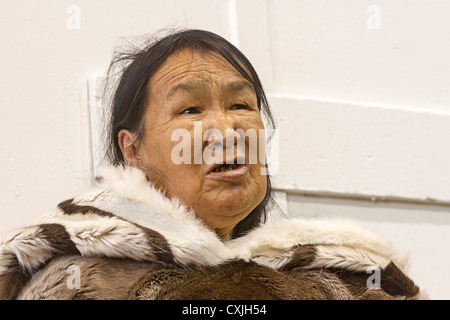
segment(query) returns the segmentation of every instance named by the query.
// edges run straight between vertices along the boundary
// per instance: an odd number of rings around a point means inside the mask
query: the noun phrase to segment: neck
[[[229,241],[231,239],[231,235],[234,228],[234,224],[233,226],[229,226],[222,228],[215,229],[215,231],[216,233],[223,242]]]

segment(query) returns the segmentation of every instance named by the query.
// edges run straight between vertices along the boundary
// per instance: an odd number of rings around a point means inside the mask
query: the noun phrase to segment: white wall
[[[1,109],[0,126],[1,130],[0,167],[0,186],[1,202],[5,209],[2,213],[0,231],[5,231],[51,208],[62,199],[66,199],[84,188],[90,170],[89,138],[86,131],[88,118],[87,107],[87,78],[94,74],[104,74],[112,56],[113,48],[123,41],[119,39],[150,33],[169,26],[187,26],[207,29],[228,37],[228,3],[224,1],[191,0],[187,1],[170,0],[160,1],[90,0],[62,1],[47,0],[39,1],[13,1],[1,0],[0,5],[0,93]],[[70,29],[73,11],[66,12],[73,4],[80,9],[80,29]]]
[[[435,299],[450,299],[450,282],[444,274],[449,262],[450,226],[450,67],[450,26],[448,22],[450,2],[443,0],[335,0],[211,0],[127,1],[123,0],[27,1],[0,0],[0,99],[1,103],[0,134],[0,200],[3,205],[0,228],[1,233],[24,223],[85,188],[91,173],[91,161],[87,99],[87,80],[90,75],[104,75],[115,45],[121,43],[120,38],[150,33],[166,27],[192,27],[206,29],[222,35],[239,46],[258,70],[278,118],[280,129],[280,171],[275,178],[284,205],[295,215],[349,215],[393,241],[396,246],[412,253],[412,277]],[[80,10],[79,28],[74,28],[74,11],[66,11],[72,6]],[[376,204],[371,199],[397,201]]]

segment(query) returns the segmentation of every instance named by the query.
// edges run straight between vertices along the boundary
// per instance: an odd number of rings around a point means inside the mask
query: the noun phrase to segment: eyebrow
[[[172,97],[179,92],[191,92],[205,86],[206,81],[194,81],[188,80],[179,83],[170,89],[167,95],[167,99]],[[245,89],[254,91],[253,85],[249,82],[245,80],[233,80],[226,83],[223,87],[225,91],[232,91],[237,92]]]

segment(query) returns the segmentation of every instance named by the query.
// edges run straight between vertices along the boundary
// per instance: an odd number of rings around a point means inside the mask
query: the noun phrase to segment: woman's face
[[[263,154],[264,144],[258,145],[265,140],[260,134],[264,128],[253,86],[221,56],[211,53],[202,53],[185,49],[172,54],[154,74],[149,84],[149,99],[145,117],[145,133],[141,142],[133,145],[133,137],[128,131],[122,130],[119,134],[119,139],[126,161],[141,168],[155,185],[164,189],[169,197],[176,197],[186,206],[194,210],[198,217],[217,232],[223,239],[227,239],[234,226],[248,215],[264,198],[266,191],[266,177],[263,173]],[[226,163],[230,165],[217,167]]]

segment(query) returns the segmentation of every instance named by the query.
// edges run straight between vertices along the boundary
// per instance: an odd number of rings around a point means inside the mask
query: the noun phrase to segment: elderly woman
[[[112,165],[103,169],[101,178],[91,190],[61,203],[39,221],[14,232],[0,242],[0,298],[5,299],[397,299],[417,299],[425,296],[405,274],[405,260],[399,257],[387,242],[348,222],[283,218],[265,219],[273,205],[270,176],[266,170],[263,136],[256,134],[254,140],[249,134],[264,131],[264,117],[268,126],[273,126],[273,119],[259,78],[251,64],[239,50],[218,35],[201,30],[187,30],[173,33],[153,42],[143,49],[114,59],[111,70],[120,65],[121,71],[111,103],[111,117],[109,131],[109,159]]]

